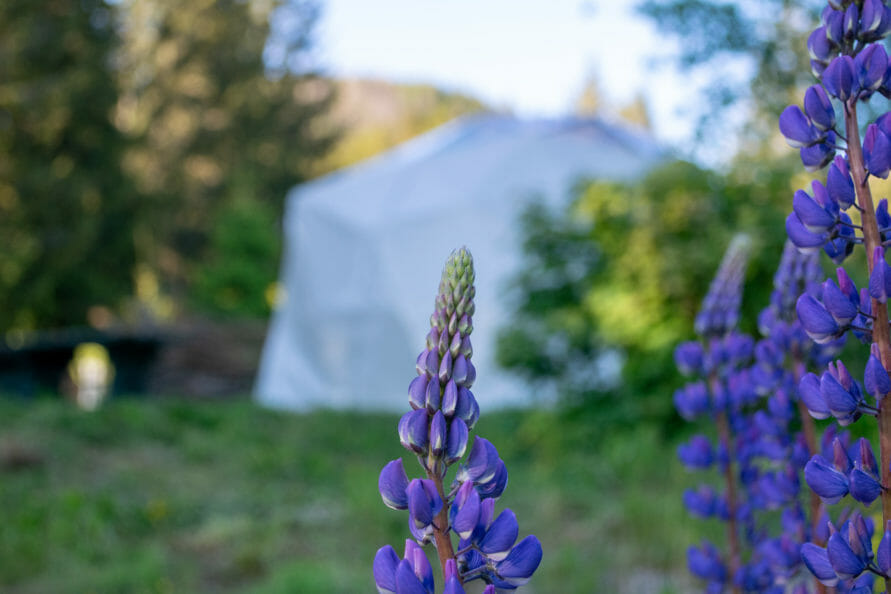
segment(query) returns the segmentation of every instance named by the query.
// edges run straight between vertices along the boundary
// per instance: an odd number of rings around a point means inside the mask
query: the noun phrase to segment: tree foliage
[[[252,207],[264,217],[268,236],[275,238],[283,199],[290,186],[306,179],[334,138],[331,123],[322,118],[331,101],[331,83],[314,73],[311,62],[311,32],[317,16],[317,4],[301,0],[237,1],[107,0],[12,0],[0,4],[0,232],[4,240],[0,265],[0,329],[84,324],[91,306],[121,311],[146,277],[183,303],[206,261],[218,263],[228,244],[211,241],[213,224],[243,213],[247,225],[255,223]],[[255,265],[260,270],[275,269],[277,256],[266,251]]]
[[[641,13],[650,18],[662,33],[679,41],[677,59],[682,69],[706,71],[709,84],[704,90],[709,108],[702,113],[697,134],[706,141],[706,134],[721,130],[730,107],[752,109],[747,122],[749,138],[760,139],[775,131],[777,114],[791,102],[797,90],[812,82],[805,44],[807,35],[814,27],[813,19],[819,12],[819,3],[814,0],[644,0],[637,6]],[[738,74],[742,71],[750,74],[741,78]]]
[[[150,206],[150,215],[141,221],[139,237],[144,256],[175,289],[191,278],[195,264],[212,255],[207,242],[219,212],[238,199],[265,205],[279,214],[288,188],[308,178],[312,165],[332,143],[333,133],[320,124],[331,99],[330,83],[310,71],[294,72],[310,42],[309,35],[317,14],[316,5],[305,2],[255,2],[199,0],[185,3],[168,0],[130,0],[123,5],[125,28],[122,40],[120,81],[123,90],[116,120],[134,141],[124,163]],[[263,60],[270,33],[270,15],[275,11],[280,26],[271,46],[270,69]]]
[[[754,246],[744,304],[744,318],[750,323],[767,301],[773,272],[782,250],[783,235],[774,231],[783,226],[789,184],[783,163],[753,164],[745,174],[721,176],[685,162],[673,162],[653,172],[631,186],[600,181],[582,185],[570,207],[563,212],[552,212],[540,205],[529,208],[523,220],[527,266],[515,283],[520,303],[510,326],[500,332],[498,361],[548,392],[555,392],[565,405],[585,405],[587,412],[616,421],[649,416],[664,420],[672,414],[670,401],[663,394],[678,381],[672,360],[674,344],[692,336],[693,320],[727,243],[738,230],[749,233]],[[623,361],[619,386],[605,382],[597,363],[605,353],[620,354]]]
[[[0,238],[0,328],[82,323],[90,305],[114,305],[129,293],[135,254],[132,234],[141,206],[120,165],[126,141],[109,119],[117,100],[115,77],[109,68],[116,46],[115,23],[111,9],[101,0],[68,1],[64,0],[11,0],[0,3]]]

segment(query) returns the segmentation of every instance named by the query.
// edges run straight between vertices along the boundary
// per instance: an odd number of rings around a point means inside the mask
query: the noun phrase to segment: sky
[[[318,62],[331,74],[374,77],[403,82],[428,83],[474,96],[497,108],[506,108],[524,116],[558,116],[570,113],[587,80],[595,77],[607,102],[618,105],[629,103],[641,91],[647,99],[656,137],[673,145],[689,140],[694,119],[687,108],[698,101],[696,85],[677,72],[669,58],[675,50],[674,42],[660,37],[651,23],[635,13],[633,0],[325,0],[316,33]]]

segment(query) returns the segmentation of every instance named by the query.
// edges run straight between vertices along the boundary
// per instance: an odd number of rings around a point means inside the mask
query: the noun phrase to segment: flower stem
[[[719,438],[727,453],[727,463],[724,468],[724,475],[727,492],[728,519],[727,528],[729,556],[730,575],[735,577],[741,562],[737,523],[737,502],[736,483],[734,474],[733,455],[729,424],[726,411],[720,411],[717,415],[717,423]],[[709,383],[713,394],[718,394],[717,378],[716,374],[712,372]],[[740,594],[739,588],[734,584],[730,590],[735,594]]]
[[[813,456],[818,453],[816,430],[813,419],[803,401],[799,397],[797,403],[802,429],[809,454]],[[812,489],[808,489],[809,493],[809,516],[811,520],[811,526],[812,542],[820,546],[825,546],[825,542],[819,541],[816,537],[818,527],[820,520],[821,502],[819,497]],[[798,385],[806,370],[800,354],[796,353],[794,359],[794,377],[795,385]],[[816,592],[820,594],[826,594],[829,590],[820,582],[815,580]]]
[[[856,112],[856,97],[845,103],[845,118],[846,132],[849,139],[847,150],[850,170],[852,175],[858,204],[862,210],[861,214],[868,269],[871,275],[873,266],[873,255],[875,248],[881,245],[881,238],[876,219],[873,201],[867,179],[867,174],[864,164]],[[891,406],[886,398],[879,403],[879,412],[878,416],[881,466],[881,484],[886,485],[891,484],[891,471],[888,466],[891,459]],[[891,369],[891,335],[888,324],[888,312],[886,306],[872,298],[872,307],[875,318],[872,336],[873,340],[878,346],[882,365],[887,369]],[[891,491],[884,490],[882,494],[883,526],[891,517]],[[885,578],[886,590],[891,591],[891,578]]]
[[[446,564],[449,559],[456,559],[452,541],[448,533],[449,529],[449,504],[446,500],[441,476],[427,469],[427,477],[433,480],[438,492],[444,503],[434,523],[434,536],[437,553],[440,561],[443,576],[445,576],[445,570]],[[457,579],[463,584],[460,574]]]

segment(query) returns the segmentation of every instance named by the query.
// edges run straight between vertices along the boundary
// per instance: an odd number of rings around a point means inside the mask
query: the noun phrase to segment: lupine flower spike
[[[690,513],[700,517],[715,517],[727,522],[727,540],[725,553],[707,541],[688,550],[688,566],[691,572],[708,583],[708,591],[722,591],[757,580],[756,574],[762,573],[762,559],[757,555],[746,555],[752,562],[743,565],[743,542],[751,517],[746,510],[752,509],[741,488],[745,460],[737,458],[743,438],[735,434],[748,424],[745,411],[759,396],[751,389],[752,381],[746,368],[752,355],[753,345],[751,338],[735,331],[738,318],[742,284],[748,252],[748,239],[740,235],[731,242],[694,324],[701,341],[681,343],[674,354],[679,370],[686,375],[700,378],[675,393],[675,405],[680,415],[689,421],[707,415],[718,428],[717,444],[704,435],[697,435],[678,449],[678,457],[689,469],[706,469],[714,465],[723,477],[723,488],[719,491],[709,486],[688,490],[684,495],[684,503]]]
[[[804,332],[817,343],[826,344],[850,333],[869,347],[862,383],[841,360],[826,363],[823,371],[802,375],[799,385],[800,400],[815,419],[833,419],[837,425],[850,425],[862,418],[877,419],[880,445],[878,462],[871,445],[865,438],[850,445],[841,433],[832,440],[831,448],[813,455],[805,468],[806,483],[828,506],[844,500],[868,506],[881,501],[883,537],[875,554],[872,547],[873,523],[858,513],[815,528],[813,542],[801,547],[801,557],[818,582],[841,592],[871,592],[872,575],[884,578],[886,589],[891,590],[891,540],[888,529],[891,518],[891,409],[885,397],[891,390],[888,370],[891,365],[891,333],[889,329],[888,300],[891,295],[891,269],[884,253],[891,237],[891,220],[886,199],[874,201],[869,183],[870,176],[885,179],[891,171],[891,114],[885,113],[869,123],[858,118],[858,103],[869,100],[876,92],[891,98],[891,63],[881,40],[891,32],[891,10],[883,0],[830,0],[822,13],[821,24],[807,39],[812,69],[818,81],[804,94],[804,109],[789,105],[780,117],[779,126],[790,145],[798,149],[805,168],[813,172],[828,167],[825,185],[814,180],[811,191],[796,191],[785,226],[790,240],[803,252],[823,251],[840,267],[860,244],[864,247],[863,261],[869,274],[866,287],[857,288],[844,268],[837,268],[838,283],[829,278],[819,290],[801,294],[796,307]]]
[[[424,477],[409,479],[400,458],[386,464],[379,475],[379,488],[384,504],[393,509],[409,511],[409,531],[414,539],[407,540],[402,560],[389,544],[378,550],[374,560],[374,580],[379,592],[399,594],[433,594],[436,590],[433,573],[422,548],[431,543],[435,546],[442,570],[444,594],[464,594],[464,583],[478,578],[487,584],[483,594],[515,589],[529,580],[542,559],[542,546],[533,534],[516,542],[520,531],[515,514],[508,508],[495,515],[495,503],[507,486],[508,472],[494,445],[482,437],[475,437],[468,453],[469,434],[481,412],[471,389],[476,376],[470,339],[475,296],[473,259],[464,247],[452,253],[444,268],[428,335],[416,363],[417,376],[408,386],[409,411],[399,421],[397,431],[401,444],[418,458]],[[446,482],[451,467],[462,460],[451,482]]]

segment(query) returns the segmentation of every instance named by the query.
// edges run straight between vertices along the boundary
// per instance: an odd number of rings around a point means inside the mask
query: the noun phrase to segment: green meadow
[[[384,462],[404,454],[396,434],[397,414],[372,414],[323,411],[300,415],[261,409],[249,401],[198,402],[167,399],[118,399],[93,414],[80,411],[62,400],[40,399],[33,401],[0,400],[0,591],[18,593],[164,593],[169,592],[350,593],[375,591],[370,570],[375,550],[388,542],[400,550],[408,533],[406,513],[385,508],[377,491],[377,476]],[[685,592],[693,588],[685,568],[685,547],[720,527],[689,518],[681,507],[681,492],[696,481],[677,463],[674,452],[680,437],[667,439],[651,426],[609,431],[558,412],[524,411],[486,412],[474,432],[493,441],[508,466],[510,482],[495,511],[510,506],[520,518],[521,537],[532,532],[540,538],[546,556],[525,592]],[[416,463],[406,454],[410,476]]]

